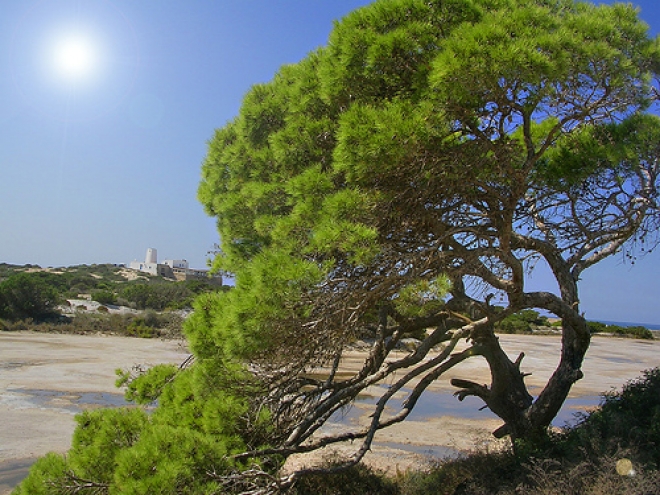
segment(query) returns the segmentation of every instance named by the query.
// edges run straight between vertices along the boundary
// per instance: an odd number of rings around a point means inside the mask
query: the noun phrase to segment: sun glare
[[[54,69],[60,78],[70,82],[80,82],[94,75],[98,61],[98,55],[93,43],[89,38],[79,35],[69,35],[61,38],[54,42],[52,46],[51,59]]]
[[[139,47],[137,37],[129,18],[117,6],[117,2],[110,0],[34,0],[18,3],[25,3],[24,15],[16,20],[11,36],[11,44],[3,49],[3,56],[8,51],[9,73],[16,93],[31,110],[46,118],[71,122],[91,121],[115,111],[130,95],[140,67]]]

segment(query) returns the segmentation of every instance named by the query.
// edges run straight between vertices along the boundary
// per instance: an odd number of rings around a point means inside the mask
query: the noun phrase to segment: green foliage
[[[166,425],[153,426],[143,433],[138,442],[130,448],[123,451],[117,461],[111,493],[126,495],[149,495],[153,494],[170,495],[195,495],[209,493],[219,493],[218,483],[212,478],[212,473],[226,471],[230,466],[230,461],[226,458],[227,451],[222,442],[216,442],[213,438],[182,428]]]
[[[641,160],[654,158],[660,151],[660,120],[657,116],[648,114],[636,114],[621,123],[613,123],[585,128],[579,132],[564,136],[558,141],[558,145],[549,151],[547,159],[542,162],[537,170],[538,178],[558,188],[579,190],[590,177],[596,173],[607,173],[614,170],[623,178],[627,176]]]
[[[210,291],[216,289],[211,284],[200,281],[193,283],[188,281],[184,282],[163,281],[158,283],[131,283],[127,284],[119,291],[119,295],[116,300],[141,310],[150,309],[161,311],[165,309],[180,309],[186,307],[190,307],[195,296],[200,293]]]
[[[108,290],[113,284],[127,282],[121,272],[122,268],[108,264],[80,265],[68,267],[43,269],[36,265],[27,265],[23,266],[0,264],[0,281],[12,275],[23,273],[31,273],[35,274],[57,290],[63,297],[74,298],[80,293],[89,293],[95,290]]]
[[[198,197],[210,215],[217,217],[222,246],[213,266],[237,275],[237,295],[218,299],[223,314],[210,318],[217,341],[232,342],[240,358],[272,346],[282,327],[302,314],[292,308],[323,279],[347,273],[374,274],[390,259],[405,264],[455,224],[462,227],[471,208],[488,216],[493,204],[524,204],[525,193],[551,187],[561,190],[607,170],[629,171],[633,161],[647,155],[660,128],[660,120],[642,113],[659,50],[631,7],[534,0],[464,0],[446,1],[382,0],[350,14],[334,27],[327,47],[315,51],[298,64],[282,67],[271,82],[255,85],[244,98],[239,116],[214,134],[203,167]],[[423,279],[401,277],[386,297],[394,298]],[[528,331],[526,319],[512,317],[500,325],[501,331]],[[610,105],[623,113],[617,123],[594,124],[611,114]],[[602,95],[603,74],[607,74],[607,98],[593,105],[588,94]],[[420,314],[438,307],[426,303],[426,310],[407,304],[405,309]],[[473,230],[453,239],[467,239],[481,227],[477,219]],[[493,220],[492,230],[500,230],[505,218]],[[594,112],[595,119],[583,122],[582,112]],[[639,139],[627,136],[630,130],[644,130]]]
[[[57,320],[37,321],[26,319],[11,321],[5,321],[0,328],[4,331],[15,331],[28,330],[47,333],[93,334],[97,333],[146,338],[158,337],[171,338],[181,338],[183,318],[175,313],[166,313],[155,315],[155,319],[151,319],[148,315],[143,316],[130,314],[109,314],[102,311],[96,314],[88,313],[81,313],[71,317],[61,316]]]
[[[183,371],[169,386],[164,387],[158,401],[163,405],[154,412],[154,420],[158,422],[180,426],[220,439],[229,447],[239,449],[243,442],[240,436],[245,421],[249,418],[248,411],[248,404],[240,392],[232,394],[216,388],[207,389],[204,385],[210,383],[204,375],[203,367]],[[229,369],[224,372],[230,373]]]
[[[38,273],[20,273],[12,275],[0,284],[0,317],[12,320],[29,318],[42,319],[55,315],[59,297],[56,289],[49,284],[51,277]]]
[[[395,482],[384,474],[363,464],[359,464],[348,469],[345,469],[333,474],[320,474],[303,477],[294,487],[291,491],[291,495],[396,495],[400,492]],[[331,469],[341,463],[339,459],[325,460],[324,467]]]
[[[322,278],[325,268],[303,260],[292,260],[283,252],[270,251],[270,253],[257,256],[232,290],[224,293],[211,293],[202,295],[195,301],[194,312],[187,322],[186,332],[192,351],[200,357],[213,357],[217,359],[240,360],[279,344],[282,337],[280,322],[304,314],[307,309],[297,303],[304,289],[314,285]]]
[[[118,377],[115,383],[117,387],[121,387],[126,386],[125,397],[127,401],[133,402],[144,405],[152,403],[157,400],[166,384],[170,382],[175,377],[177,370],[176,366],[161,364],[151,368],[145,373],[141,373],[137,376],[133,376],[131,372],[119,369],[115,371]]]
[[[516,482],[516,473],[521,467],[510,453],[490,453],[474,452],[464,457],[439,461],[426,470],[413,469],[399,479],[400,495],[423,495],[427,494],[448,495],[458,493],[492,494],[504,492],[509,485]]]
[[[609,392],[604,394],[600,408],[588,415],[584,415],[580,423],[561,438],[561,448],[575,450],[575,444],[580,445],[589,455],[614,455],[620,448],[634,452],[635,461],[656,470],[660,469],[660,368],[644,371],[643,376],[626,384],[620,392]]]
[[[175,367],[159,366],[134,379],[120,373],[119,384],[128,383],[130,397],[142,403],[158,397],[159,405],[150,415],[140,408],[127,408],[87,411],[78,416],[72,447],[65,458],[51,456],[38,462],[22,485],[17,489],[17,493],[31,493],[66,494],[71,480],[84,480],[92,487],[105,487],[102,493],[143,495],[162,494],[185,494],[220,493],[219,475],[244,467],[231,459],[230,453],[244,451],[247,445],[260,447],[269,427],[267,411],[250,412],[243,392],[229,393],[219,390],[216,376],[207,376],[209,369],[201,366],[181,371],[174,381]],[[28,491],[39,484],[50,487],[48,492]],[[226,368],[222,380],[232,380]]]
[[[122,274],[122,268],[110,264],[88,266],[84,265],[45,270],[33,265],[20,266],[0,264],[0,318],[3,310],[12,315],[3,317],[12,319],[29,317],[42,318],[34,314],[41,301],[36,301],[35,309],[18,307],[14,315],[7,304],[15,304],[16,297],[9,295],[10,301],[3,305],[2,287],[6,284],[14,284],[13,292],[17,292],[15,286],[18,280],[26,293],[19,298],[23,305],[27,305],[30,297],[44,298],[37,290],[43,292],[43,287],[48,286],[47,290],[56,294],[55,300],[58,302],[68,298],[77,298],[79,294],[91,294],[92,299],[104,305],[127,304],[139,309],[152,309],[160,311],[167,309],[180,309],[191,307],[192,301],[197,294],[218,290],[217,286],[204,280],[193,280],[178,282],[157,277],[144,275],[135,281],[128,281]]]
[[[551,326],[547,318],[547,317],[540,315],[537,311],[531,310],[524,310],[508,316],[502,320],[496,323],[495,327],[498,332],[511,334],[522,333],[528,333],[532,332],[533,328],[532,326]]]
[[[32,466],[28,475],[12,493],[12,495],[64,495],[65,492],[54,487],[51,483],[56,484],[64,480],[69,469],[69,464],[66,456],[50,452],[37,460]]]
[[[92,300],[104,305],[112,305],[116,304],[117,297],[113,290],[99,290],[91,293]]]
[[[122,290],[120,296],[130,304],[139,309],[146,309],[147,307],[160,310],[164,308],[166,303],[161,291],[149,285],[140,282],[139,284],[129,285]]]
[[[76,417],[77,425],[73,438],[72,447],[68,453],[68,459],[70,467],[79,477],[94,480],[101,483],[108,483],[112,482],[117,463],[117,456],[129,447],[133,446],[140,438],[148,423],[148,417],[142,409],[117,408],[94,411],[85,411]]]
[[[588,323],[589,329],[592,334],[597,333],[610,333],[619,336],[626,336],[641,339],[654,339],[653,332],[650,330],[642,326],[622,326],[614,324],[607,324],[595,321],[589,321]]]
[[[129,336],[133,336],[141,338],[151,338],[157,335],[157,330],[152,327],[146,325],[142,320],[136,319],[131,322],[128,326],[126,331]]]
[[[447,277],[439,277],[430,281],[426,280],[422,280],[405,287],[399,292],[398,297],[394,300],[394,304],[398,312],[405,316],[411,317],[422,316],[426,316],[437,313],[445,305],[443,300],[447,295],[451,285]]]

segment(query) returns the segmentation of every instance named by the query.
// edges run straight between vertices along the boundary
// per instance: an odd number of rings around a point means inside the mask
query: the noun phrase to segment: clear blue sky
[[[242,97],[252,84],[270,80],[282,64],[297,62],[313,49],[325,44],[333,22],[368,0],[2,0],[0,24],[0,262],[54,266],[99,263],[122,263],[144,258],[146,247],[158,248],[159,258],[186,258],[193,267],[204,267],[208,252],[218,240],[213,219],[207,217],[195,197],[207,142],[215,131],[238,113]],[[617,257],[586,273],[581,287],[583,308],[589,318],[660,323],[660,254],[646,257],[630,268]],[[73,67],[55,63],[57,49],[74,34],[89,41],[81,44],[70,43],[83,59],[89,49],[89,61]],[[660,27],[660,14],[656,0],[636,1],[655,35]],[[532,286],[548,287],[548,275],[541,272],[532,278]]]

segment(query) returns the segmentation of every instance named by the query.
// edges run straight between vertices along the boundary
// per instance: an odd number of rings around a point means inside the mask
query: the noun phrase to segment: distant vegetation
[[[623,326],[592,321],[588,322],[589,329],[592,334],[599,333],[607,333],[619,336],[626,336],[644,339],[654,339],[653,333],[649,329],[642,326]]]
[[[61,295],[57,284],[58,280],[54,279],[51,274],[43,273],[15,273],[0,283],[0,318],[8,319],[13,321],[28,318],[45,319],[54,316],[57,312],[56,307],[61,299]]]
[[[73,333],[101,332],[126,335],[152,336],[160,334],[155,328],[161,328],[165,334],[171,334],[175,327],[180,326],[175,316],[160,315],[157,321],[149,316],[147,325],[134,315],[107,315],[107,306],[119,305],[138,310],[152,310],[152,314],[189,308],[197,295],[214,290],[227,290],[226,286],[221,288],[202,280],[178,282],[140,272],[134,280],[128,280],[125,268],[110,264],[82,265],[44,270],[37,265],[15,265],[0,263],[0,329],[7,330],[27,329]],[[560,324],[533,310],[524,310],[504,318],[495,325],[497,333],[518,334],[548,331]],[[592,334],[600,333],[644,339],[653,339],[653,332],[642,326],[627,327],[592,321],[587,323]],[[81,294],[102,305],[98,315],[78,315],[74,318],[63,317],[57,307],[69,299],[78,299]]]
[[[496,331],[509,334],[524,333],[531,333],[535,328],[542,327],[549,327],[551,324],[546,316],[541,316],[537,311],[527,309],[510,315],[499,322],[495,325]]]
[[[495,324],[496,331],[500,333],[513,334],[519,334],[549,331],[561,325],[560,321],[552,322],[546,317],[533,310],[525,310],[510,315]],[[653,332],[647,328],[642,326],[623,326],[603,323],[595,321],[588,321],[588,327],[591,334],[609,334],[617,336],[629,337],[643,339],[654,339]]]
[[[18,266],[2,263],[0,267],[0,330],[29,330],[74,333],[100,332],[145,337],[180,333],[182,317],[172,311],[191,308],[193,299],[199,294],[220,289],[210,281],[196,280],[178,282],[140,272],[134,279],[128,280],[126,268],[109,264],[85,265],[52,269],[43,269],[35,265]],[[67,299],[89,298],[101,304],[96,315],[74,312],[74,316],[62,315],[59,306],[68,304]],[[119,305],[147,312],[139,314],[110,314],[109,306]]]

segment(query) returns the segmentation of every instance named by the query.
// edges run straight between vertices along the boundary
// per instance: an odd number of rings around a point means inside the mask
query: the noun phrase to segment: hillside
[[[44,268],[34,265],[14,265],[2,263],[0,267],[0,330],[29,330],[68,333],[107,333],[146,337],[180,334],[182,317],[191,309],[193,301],[198,295],[204,292],[227,289],[219,286],[212,280],[199,279],[183,281],[177,281],[128,269],[124,267],[110,264],[79,265],[70,267]]]

